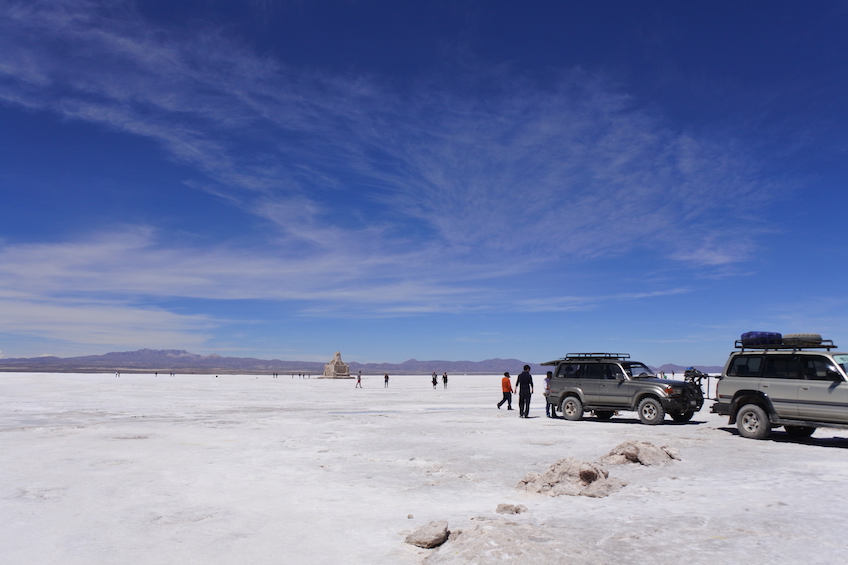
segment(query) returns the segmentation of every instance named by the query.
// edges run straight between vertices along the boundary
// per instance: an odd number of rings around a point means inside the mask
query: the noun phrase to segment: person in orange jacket
[[[511,382],[509,373],[505,372],[502,381],[502,385],[503,399],[497,404],[498,410],[506,402],[508,406],[508,410],[513,410],[511,404],[513,389]]]

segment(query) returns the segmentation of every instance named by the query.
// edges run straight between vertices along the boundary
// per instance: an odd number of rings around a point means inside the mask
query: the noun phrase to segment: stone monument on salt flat
[[[344,363],[341,358],[340,352],[336,352],[333,359],[329,363],[324,366],[323,378],[352,378],[350,375],[349,365]]]

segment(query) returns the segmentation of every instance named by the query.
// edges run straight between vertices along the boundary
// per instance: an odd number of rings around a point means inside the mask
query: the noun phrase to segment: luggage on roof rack
[[[802,344],[798,343],[789,343],[752,345],[743,343],[741,340],[736,340],[735,347],[743,351],[746,349],[753,350],[791,350],[814,349],[825,349],[829,351],[838,347],[832,341],[823,339],[816,344],[806,343]]]
[[[776,345],[780,345],[783,343],[781,334],[774,332],[766,332],[755,331],[751,332],[742,333],[741,340],[743,346],[755,346]]]
[[[816,347],[822,345],[822,337],[818,334],[807,333],[803,334],[787,334],[783,336],[783,343],[788,346],[807,347]]]

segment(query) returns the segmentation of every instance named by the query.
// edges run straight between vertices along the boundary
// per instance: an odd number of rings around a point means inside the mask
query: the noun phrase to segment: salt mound
[[[626,483],[618,479],[610,478],[607,470],[599,464],[580,461],[572,458],[566,458],[556,462],[543,474],[529,473],[518,483],[517,488],[545,494],[552,496],[568,495],[572,496],[605,497],[623,487]]]
[[[505,519],[481,523],[464,530],[461,534],[433,552],[422,562],[427,565],[486,565],[494,563],[519,563],[527,565],[545,565],[559,563],[579,562],[584,565],[599,565],[606,562],[601,557],[586,552],[577,540],[561,536],[553,537],[544,526],[519,524]]]
[[[527,512],[527,507],[521,504],[515,505],[505,503],[501,503],[496,507],[496,512],[502,514],[518,514],[522,513]]]
[[[666,446],[658,447],[650,443],[636,440],[629,440],[616,447],[605,456],[599,459],[600,463],[611,465],[630,463],[637,463],[648,466],[655,465],[663,465],[673,460],[680,460],[679,451],[674,448]]]

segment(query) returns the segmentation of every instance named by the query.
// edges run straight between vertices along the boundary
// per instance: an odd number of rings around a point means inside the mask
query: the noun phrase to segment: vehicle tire
[[[685,423],[690,421],[694,415],[694,411],[688,411],[681,413],[671,413],[671,417],[675,423]]]
[[[771,431],[771,426],[767,414],[759,405],[749,404],[742,407],[736,414],[737,427],[741,435],[748,438],[757,439],[762,439],[768,436]]]
[[[815,429],[814,427],[804,426],[784,426],[785,431],[789,436],[797,438],[803,438],[810,437],[814,433]]]
[[[665,412],[659,400],[651,396],[640,401],[637,411],[641,422],[647,425],[657,425],[663,422]]]
[[[565,398],[562,404],[561,409],[562,414],[565,419],[573,421],[578,421],[583,419],[583,406],[581,401],[576,396],[570,396]]]
[[[600,410],[602,411],[595,411],[594,414],[597,419],[601,421],[608,421],[614,416],[614,411]]]

